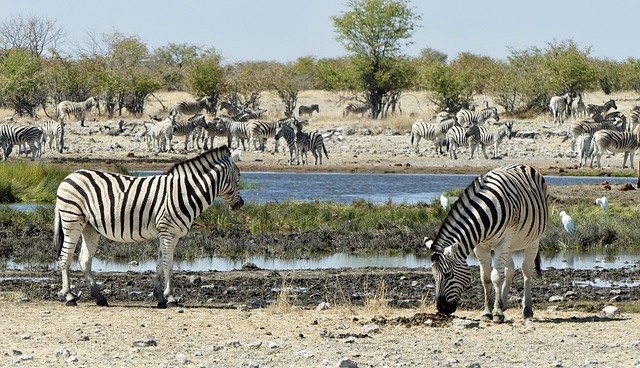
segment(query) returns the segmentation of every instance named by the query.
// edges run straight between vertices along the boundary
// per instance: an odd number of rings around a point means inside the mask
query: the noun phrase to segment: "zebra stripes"
[[[574,118],[574,119],[583,118],[585,117],[587,113],[586,106],[580,93],[576,98],[572,100],[571,105],[571,112]]]
[[[458,147],[469,146],[470,148],[470,158],[472,160],[480,139],[478,126],[474,124],[469,129],[458,126],[454,126],[447,131],[446,138],[449,145],[449,155],[451,159],[457,159],[457,153],[456,151]]]
[[[52,120],[48,120],[41,123],[42,137],[42,143],[41,148],[43,153],[44,153],[47,140],[49,143],[49,149],[55,148],[59,153],[63,153],[64,143],[64,129],[63,125],[59,122]]]
[[[624,152],[622,169],[626,168],[626,162],[628,157],[629,159],[631,168],[634,169],[634,156],[638,146],[638,131],[631,132],[625,131],[623,132],[611,130],[598,130],[593,135],[593,152],[591,156],[591,160],[590,167],[593,167],[593,160],[596,159],[597,167],[601,169],[601,157],[604,152],[608,151],[614,153]]]
[[[275,137],[276,141],[277,139],[284,138],[287,145],[289,149],[289,158],[288,162],[291,166],[293,163],[293,158],[295,153],[298,166],[300,164],[298,156],[296,141],[296,134],[293,128],[284,121],[279,121],[277,127]]]
[[[593,144],[592,146],[593,136],[590,134],[580,134],[577,139],[578,150],[579,162],[579,167],[583,167],[586,166],[588,158],[592,156],[593,150]]]
[[[79,257],[79,263],[92,295],[102,307],[109,304],[100,291],[91,272],[91,263],[101,236],[116,242],[130,243],[160,238],[156,283],[154,290],[160,308],[175,303],[171,282],[174,249],[178,240],[187,234],[195,219],[219,197],[233,210],[241,209],[244,202],[239,192],[239,169],[232,160],[230,150],[224,146],[204,153],[196,157],[174,165],[166,174],[144,177],[135,177],[96,170],[79,170],[66,177],[58,187],[54,218],[54,245],[59,246],[59,259],[62,276],[62,288],[59,293],[68,305],[75,305],[79,296],[71,294],[69,282],[69,267],[80,236],[83,240]]]
[[[318,164],[322,165],[322,151],[328,160],[328,156],[322,135],[316,131],[308,133],[302,131],[302,125],[304,121],[296,120],[294,125],[295,127],[295,141],[298,155],[302,157],[302,164],[308,164],[308,152],[310,151],[315,158],[314,165]]]
[[[610,99],[610,100],[606,102],[602,105],[588,104],[586,108],[588,113],[591,115],[600,114],[605,116],[610,109],[617,109],[617,105],[613,99]]]
[[[249,149],[255,148],[256,140],[259,144],[259,149],[264,152],[265,149],[265,143],[268,138],[275,138],[275,135],[277,127],[277,122],[273,122],[258,120],[253,120],[248,123],[247,127],[249,134]],[[275,152],[278,153],[278,141],[279,140],[275,139]]]
[[[58,117],[60,123],[64,123],[65,118],[69,117],[71,115],[80,116],[81,127],[84,127],[85,117],[86,119],[86,113],[92,109],[95,105],[99,109],[99,104],[97,96],[93,96],[82,102],[64,101],[60,102],[57,107]]]
[[[145,121],[144,124],[147,146],[147,151],[165,152],[173,150],[171,143],[173,136],[175,118],[171,116],[160,121],[156,120],[158,118],[152,117],[151,121]]]
[[[566,93],[560,96],[551,96],[549,107],[553,117],[553,124],[558,123],[558,125],[562,125],[564,123],[565,115],[570,115],[570,110],[572,102],[572,99],[569,93]]]
[[[368,112],[371,108],[371,104],[369,103],[358,105],[351,103],[347,105],[343,111],[343,117],[345,117],[349,115],[350,114],[360,114],[362,118],[363,116],[364,118],[364,114]]]
[[[520,164],[499,167],[475,179],[453,205],[433,240],[425,238],[425,244],[431,251],[432,271],[434,276],[436,305],[439,312],[449,315],[456,311],[463,289],[469,284],[471,277],[470,267],[465,263],[472,250],[478,258],[485,299],[482,318],[503,323],[509,289],[515,269],[511,253],[520,250],[524,252],[522,271],[524,278],[523,316],[528,319],[533,316],[531,285],[534,269],[540,272],[539,241],[547,226],[548,218],[548,199],[547,186],[543,177],[535,168]],[[492,251],[494,263],[492,271]]]
[[[478,127],[479,131],[479,142],[481,145],[483,154],[485,159],[489,159],[486,153],[486,146],[490,145],[494,145],[494,149],[493,158],[496,158],[498,155],[498,148],[499,146],[505,138],[510,139],[513,137],[513,122],[507,121],[502,125],[504,126],[490,128],[483,126]]]
[[[249,139],[250,134],[248,126],[248,122],[240,121],[236,121],[226,116],[219,116],[214,119],[216,122],[216,126],[218,130],[227,132],[228,136],[229,147],[232,147],[231,143],[234,138],[235,140],[235,148],[239,148],[242,143],[242,149],[246,151],[245,141]]]
[[[563,142],[571,137],[571,150],[575,151],[576,140],[580,135],[585,134],[594,135],[596,131],[604,129],[614,130],[621,131],[625,130],[625,125],[624,127],[623,121],[615,120],[604,120],[601,122],[595,122],[592,120],[587,119],[571,123],[569,127],[569,133],[563,140]]]
[[[0,124],[0,149],[2,156],[2,160],[7,160],[15,145],[28,144],[31,151],[31,161],[41,157],[42,136],[43,132],[39,127],[32,125],[24,125]]]
[[[499,122],[499,115],[496,107],[489,107],[483,109],[479,111],[474,111],[463,109],[457,112],[456,116],[459,126],[467,127],[473,123],[482,124],[489,119],[493,119]]]
[[[197,127],[202,126],[202,122],[206,120],[203,115],[197,114],[185,121],[173,121],[173,136],[184,136],[185,140],[184,147],[185,151],[188,150],[188,145],[190,138],[192,143],[192,148],[195,148],[196,144],[195,134],[194,133]],[[199,141],[198,143],[198,149],[199,147]]]
[[[412,125],[411,134],[411,145],[414,145],[414,139],[415,141],[415,150],[417,154],[419,151],[419,143],[422,138],[434,141],[434,146],[437,139],[445,137],[448,130],[459,124],[455,117],[446,117],[439,122],[434,124],[421,121],[417,121]]]
[[[204,109],[208,112],[212,110],[213,104],[213,98],[206,96],[196,101],[181,101],[175,104],[171,109],[169,115],[174,117],[180,114],[189,115],[195,115],[199,113]]]
[[[309,106],[307,106],[303,105],[299,106],[298,113],[301,117],[304,114],[308,115],[311,117],[314,111],[318,113],[319,113],[319,105],[317,104],[313,104]]]

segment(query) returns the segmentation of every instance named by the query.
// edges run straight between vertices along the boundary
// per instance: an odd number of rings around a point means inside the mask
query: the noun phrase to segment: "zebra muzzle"
[[[438,297],[436,302],[436,306],[439,312],[446,315],[450,315],[454,313],[457,309],[457,304],[459,304],[455,300],[451,302],[448,301],[445,296],[441,296],[439,297]]]
[[[233,211],[239,210],[239,209],[243,207],[244,203],[244,199],[243,201],[242,197],[238,196],[238,200],[229,205],[229,208]]]

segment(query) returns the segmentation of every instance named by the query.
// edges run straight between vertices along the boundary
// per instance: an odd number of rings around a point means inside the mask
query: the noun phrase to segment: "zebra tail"
[[[539,249],[535,259],[535,268],[536,274],[539,278],[540,277],[542,276],[541,265],[541,257]]]
[[[329,159],[327,151],[325,146],[323,143],[322,147],[324,152],[327,159]]]
[[[411,144],[413,147],[414,141],[414,135],[412,131],[411,136]]]
[[[54,210],[54,237],[53,235],[54,248],[57,248],[57,256],[60,256],[64,240],[64,235],[62,229],[62,223],[60,214],[57,205]]]

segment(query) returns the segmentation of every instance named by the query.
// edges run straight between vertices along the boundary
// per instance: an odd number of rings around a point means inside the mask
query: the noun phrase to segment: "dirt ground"
[[[190,366],[201,367],[413,367],[445,366],[458,367],[566,367],[583,366],[626,367],[640,365],[640,315],[623,311],[616,315],[604,315],[601,308],[611,303],[611,290],[605,289],[591,296],[599,306],[588,312],[547,303],[549,295],[534,288],[536,315],[532,321],[524,321],[516,307],[507,312],[508,323],[497,325],[480,321],[476,304],[455,312],[454,317],[478,324],[465,327],[464,320],[453,322],[436,315],[431,303],[360,305],[342,305],[325,310],[315,310],[315,304],[275,303],[265,308],[255,308],[250,297],[223,303],[200,301],[185,302],[185,307],[157,310],[145,295],[151,275],[143,275],[145,286],[140,290],[120,289],[120,285],[136,286],[139,276],[117,275],[115,284],[105,275],[100,279],[107,284],[119,285],[114,294],[127,294],[129,298],[114,298],[110,308],[98,308],[86,295],[77,307],[66,307],[51,298],[59,288],[58,278],[47,280],[33,289],[33,282],[0,283],[0,366],[158,367]],[[239,165],[242,171],[307,171],[425,173],[482,173],[503,164],[524,162],[537,167],[546,174],[586,172],[571,155],[568,142],[562,142],[567,128],[550,125],[548,115],[525,121],[515,121],[514,130],[525,133],[500,145],[500,159],[468,158],[468,152],[462,150],[457,161],[431,151],[431,142],[421,142],[421,150],[416,153],[408,135],[412,123],[418,118],[430,120],[434,112],[425,97],[417,93],[409,94],[403,100],[403,115],[386,121],[373,121],[359,117],[342,117],[342,105],[336,96],[322,92],[303,92],[299,104],[320,103],[320,112],[310,119],[309,130],[337,131],[325,142],[330,155],[322,166],[289,166],[282,142],[278,153],[273,152],[273,141],[267,141],[268,152],[245,152]],[[184,138],[174,138],[175,151],[170,153],[147,152],[141,134],[141,119],[125,117],[125,132],[116,137],[105,133],[118,122],[98,117],[85,128],[74,122],[67,123],[66,150],[62,154],[47,150],[40,162],[72,168],[97,167],[108,169],[114,164],[121,164],[130,169],[166,169],[179,160],[196,155],[196,151],[183,151]],[[608,191],[603,185],[550,188],[552,195],[568,197],[606,193],[613,200],[640,202],[636,191],[622,191],[616,185]],[[622,155],[603,157],[604,168],[595,171],[605,175],[621,169]],[[636,96],[613,96],[625,114],[636,101]],[[282,108],[275,98],[265,98],[265,104],[274,119]],[[245,287],[241,278],[218,293],[240,293]],[[161,96],[166,106],[189,95],[168,94]],[[585,103],[603,103],[609,96],[585,95]],[[557,287],[557,295],[568,292],[561,282],[549,282],[549,288]],[[325,281],[335,279],[335,274],[326,272]],[[362,270],[363,275],[380,273],[375,270]],[[637,294],[631,294],[626,301],[638,301]],[[424,294],[424,290],[415,292],[414,299]],[[155,114],[154,106],[150,103],[149,112]],[[3,274],[3,281],[15,275]]]

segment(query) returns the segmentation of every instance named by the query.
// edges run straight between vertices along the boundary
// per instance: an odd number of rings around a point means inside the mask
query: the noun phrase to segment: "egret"
[[[573,235],[574,231],[574,222],[572,218],[564,211],[561,211],[560,214],[561,218],[564,228],[569,234]]]
[[[595,204],[600,206],[607,215],[608,211],[608,200],[606,196],[602,196],[604,197],[598,198],[595,200]]]
[[[449,209],[449,201],[447,197],[443,195],[440,195],[440,201],[441,205],[445,211]]]

